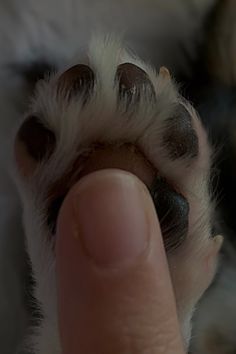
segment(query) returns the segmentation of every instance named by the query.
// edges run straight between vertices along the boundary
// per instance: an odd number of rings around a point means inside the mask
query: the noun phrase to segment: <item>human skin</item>
[[[184,354],[183,345],[177,318],[176,307],[160,228],[155,209],[147,188],[137,177],[124,171],[111,169],[95,172],[82,178],[69,192],[62,206],[58,220],[56,249],[57,282],[59,325],[63,354]]]

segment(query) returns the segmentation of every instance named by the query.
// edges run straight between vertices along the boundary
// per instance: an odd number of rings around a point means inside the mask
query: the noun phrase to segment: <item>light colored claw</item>
[[[222,235],[218,235],[214,237],[215,247],[217,254],[218,252],[221,248],[224,240],[224,237]]]
[[[162,66],[159,71],[159,75],[160,75],[164,78],[170,80],[171,78],[170,72],[169,71],[166,67]]]

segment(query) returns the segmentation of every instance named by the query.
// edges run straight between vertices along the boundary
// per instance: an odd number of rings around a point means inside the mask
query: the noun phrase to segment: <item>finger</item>
[[[69,193],[64,203],[59,217],[56,252],[58,284],[59,321],[63,354],[74,354],[78,353],[89,354],[133,354],[143,353],[152,354],[183,354],[183,348],[177,318],[174,298],[160,229],[153,203],[145,186],[134,176],[128,173],[117,170],[104,170],[89,175],[76,184]]]

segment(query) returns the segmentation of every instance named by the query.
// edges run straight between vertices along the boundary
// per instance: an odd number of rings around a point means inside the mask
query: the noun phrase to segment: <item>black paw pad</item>
[[[163,144],[167,150],[171,159],[176,159],[186,157],[192,158],[197,157],[199,148],[198,143],[198,138],[194,129],[192,125],[192,119],[190,114],[184,106],[181,103],[176,109],[174,115],[166,121],[166,131],[163,137]]]
[[[69,99],[74,96],[79,94],[83,94],[86,100],[89,96],[94,86],[95,76],[92,70],[89,66],[83,64],[79,64],[72,67],[62,74],[58,81],[58,92],[63,92]]]
[[[152,196],[159,220],[163,236],[164,244],[167,251],[177,248],[185,239],[187,234],[188,228],[189,205],[186,199],[182,195],[178,193],[169,185],[165,179],[158,177],[154,183],[150,191]]]
[[[134,97],[138,100],[140,97],[141,92],[144,88],[148,96],[154,99],[155,97],[155,91],[153,85],[146,72],[142,69],[135,65],[131,63],[125,63],[118,66],[116,75],[116,79],[119,83],[119,93],[120,97],[127,97],[131,101]]]
[[[23,143],[29,155],[36,161],[40,161],[49,157],[55,148],[56,143],[56,139],[54,133],[43,125],[40,121],[36,116],[31,116],[24,121],[18,132],[17,139],[22,143]]]

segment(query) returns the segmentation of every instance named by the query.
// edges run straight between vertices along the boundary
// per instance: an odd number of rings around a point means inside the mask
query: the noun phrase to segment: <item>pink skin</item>
[[[69,192],[64,202],[59,215],[56,250],[59,322],[63,354],[76,354],[80,352],[84,354],[110,354],[140,353],[153,354],[183,354],[184,352],[177,318],[175,302],[159,224],[151,198],[145,185],[136,177],[126,172],[118,170],[103,170],[91,174],[81,179]]]

